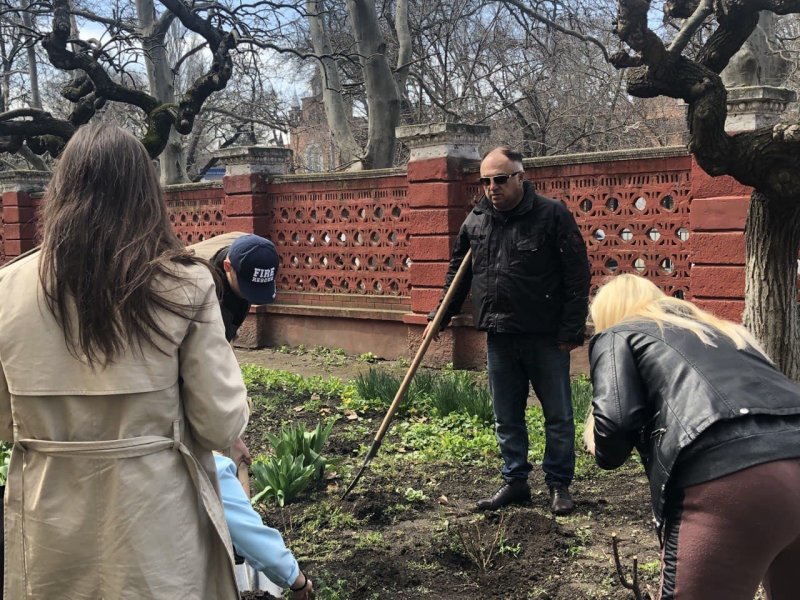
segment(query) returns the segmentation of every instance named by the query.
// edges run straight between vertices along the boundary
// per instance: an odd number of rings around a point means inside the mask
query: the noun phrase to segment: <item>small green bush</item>
[[[334,426],[335,420],[331,420],[324,428],[320,423],[312,432],[307,432],[301,423],[296,423],[282,428],[278,435],[265,433],[265,437],[272,447],[275,458],[279,459],[301,457],[303,466],[312,466],[315,480],[318,484],[323,478],[328,461],[320,454]]]
[[[255,458],[250,467],[256,493],[250,501],[254,504],[262,500],[273,500],[281,507],[292,501],[310,485],[314,479],[315,470],[313,465],[305,465],[303,456],[290,456],[286,455],[280,458],[273,456],[268,457],[260,456]]]

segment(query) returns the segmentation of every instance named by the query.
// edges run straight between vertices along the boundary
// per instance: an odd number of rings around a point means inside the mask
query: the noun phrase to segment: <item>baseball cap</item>
[[[236,274],[240,294],[244,299],[252,304],[270,304],[275,300],[276,294],[275,280],[279,264],[279,256],[275,245],[270,241],[257,235],[247,234],[238,238],[231,244],[227,256]]]

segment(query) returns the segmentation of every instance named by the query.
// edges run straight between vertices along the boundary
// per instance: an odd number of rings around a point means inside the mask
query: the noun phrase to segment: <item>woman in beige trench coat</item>
[[[172,231],[154,167],[141,143],[115,126],[82,127],[65,148],[42,203],[43,248],[0,269],[0,439],[14,442],[5,499],[5,599],[78,600],[225,600],[239,598],[233,574],[231,546],[216,488],[216,475],[211,450],[227,447],[244,429],[248,416],[245,388],[234,355],[226,341],[210,270],[188,254]]]

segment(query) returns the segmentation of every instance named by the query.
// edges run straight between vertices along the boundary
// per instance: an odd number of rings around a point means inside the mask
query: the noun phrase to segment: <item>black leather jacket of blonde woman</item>
[[[776,369],[761,353],[750,347],[740,350],[724,335],[711,335],[712,345],[707,345],[693,332],[671,325],[659,326],[652,321],[643,320],[618,324],[595,336],[590,343],[591,374],[594,387],[594,407],[596,456],[599,467],[611,469],[621,466],[636,447],[641,455],[650,484],[653,510],[659,532],[662,526],[666,495],[672,487],[684,487],[712,480],[749,467],[776,460],[800,457],[800,388]]]

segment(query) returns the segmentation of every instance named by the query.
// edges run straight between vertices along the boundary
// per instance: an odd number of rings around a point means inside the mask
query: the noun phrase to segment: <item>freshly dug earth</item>
[[[499,485],[499,455],[494,464],[477,467],[443,462],[429,463],[379,453],[346,501],[339,498],[363,460],[364,452],[381,420],[382,414],[339,419],[322,454],[339,464],[331,468],[340,474],[283,509],[261,505],[266,522],[279,529],[315,585],[318,599],[504,598],[534,598],[564,600],[634,598],[631,592],[622,588],[615,573],[611,547],[611,533],[618,533],[625,572],[630,579],[633,556],[638,556],[641,586],[655,595],[658,585],[658,543],[652,529],[646,478],[637,463],[610,474],[592,468],[574,482],[572,489],[579,507],[568,517],[553,517],[547,509],[547,492],[539,466],[531,473],[532,503],[485,514],[474,512],[474,500],[492,494]],[[262,433],[278,431],[282,422],[304,421],[309,429],[339,410],[336,401],[323,399],[311,409],[302,408],[306,400],[270,392],[269,402],[258,402],[245,438],[254,456],[268,449]],[[347,380],[365,367],[355,360],[339,361],[334,370],[310,369],[308,357],[263,351],[237,352],[241,361],[305,374],[334,375]],[[260,599],[269,597],[251,593],[244,598]],[[353,435],[354,424],[362,426],[359,435]],[[384,362],[381,368],[403,368]]]

